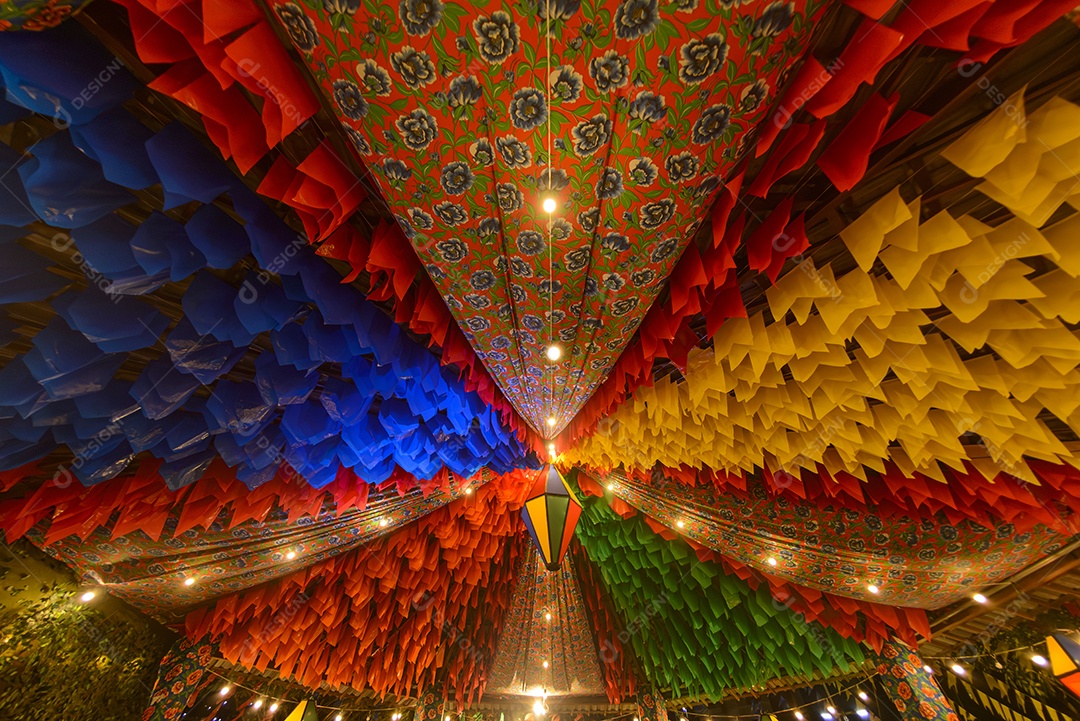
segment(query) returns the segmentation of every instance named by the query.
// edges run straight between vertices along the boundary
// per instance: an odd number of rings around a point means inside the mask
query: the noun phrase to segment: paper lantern
[[[553,465],[549,464],[540,470],[522,510],[522,517],[531,536],[549,570],[557,570],[567,550],[581,513],[581,506],[564,479]]]
[[[287,717],[286,721],[319,721],[317,715],[315,703],[308,700],[303,700],[294,708],[291,714]]]
[[[1075,639],[1063,634],[1054,634],[1046,638],[1049,657],[1053,674],[1068,688],[1076,695],[1080,695],[1080,643]]]

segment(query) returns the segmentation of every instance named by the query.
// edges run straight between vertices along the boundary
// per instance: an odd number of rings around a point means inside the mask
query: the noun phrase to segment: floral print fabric
[[[0,31],[13,30],[40,31],[54,27],[78,13],[91,0],[9,0],[0,3]]]
[[[598,386],[639,324],[776,92],[802,51],[826,3],[813,0],[683,0],[663,5],[653,0],[541,0],[535,3],[457,3],[438,0],[337,0],[320,3],[276,2],[273,11],[310,67],[469,340],[518,411],[538,429],[553,415],[559,431]],[[542,353],[551,341],[563,346],[563,359],[555,366]],[[550,218],[540,207],[548,195],[557,201]]]
[[[873,658],[879,680],[902,717],[906,719],[924,719],[934,721],[959,721],[957,716],[931,673],[925,670],[923,660],[913,651],[900,643],[890,643],[883,647],[882,651]]]

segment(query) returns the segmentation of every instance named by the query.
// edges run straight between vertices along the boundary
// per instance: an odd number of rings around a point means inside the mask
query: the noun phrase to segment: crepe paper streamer
[[[864,103],[816,162],[837,189],[843,193],[853,187],[864,177],[871,153],[878,144],[887,123],[899,99],[898,93],[886,99],[875,93]]]
[[[908,608],[938,608],[965,597],[968,589],[989,586],[1057,548],[1064,536],[1039,525],[1015,538],[1011,524],[999,522],[985,526],[966,521],[943,524],[925,515],[921,520],[883,517],[876,512],[826,506],[825,510],[804,501],[776,501],[720,491],[704,485],[690,489],[655,477],[648,483],[618,480],[618,497],[673,530],[738,562],[800,586],[868,602]],[[999,559],[993,569],[980,567],[978,561],[990,554]],[[743,517],[747,502],[755,509],[755,521]],[[876,594],[866,590],[868,579],[880,588]],[[834,555],[839,548],[845,549],[842,561]],[[915,542],[921,553],[911,551]]]
[[[619,615],[632,620],[646,614],[650,627],[628,630],[630,646],[643,667],[646,679],[654,687],[670,688],[673,696],[701,694],[713,699],[734,688],[748,688],[766,678],[831,672],[863,662],[859,645],[826,628],[814,628],[795,619],[792,613],[772,600],[764,589],[754,592],[745,583],[727,575],[717,563],[699,560],[692,549],[681,541],[665,541],[653,534],[639,518],[624,522],[602,503],[587,499],[577,537],[599,573]],[[760,660],[751,666],[743,662],[748,653]],[[739,638],[719,629],[739,628]]]
[[[272,662],[282,675],[313,688],[325,683],[402,695],[417,687],[429,689],[452,678],[454,695],[459,707],[475,700],[484,689],[484,677],[511,602],[512,574],[523,547],[516,515],[524,499],[524,483],[509,477],[505,483],[487,484],[472,494],[364,547],[315,564],[259,588],[224,597],[189,613],[185,620],[186,634],[194,639],[208,634],[220,643],[222,655],[231,662],[264,670]],[[448,647],[438,642],[447,633],[468,641]],[[250,644],[252,635],[259,634],[260,644]],[[281,609],[295,609],[286,618]]]
[[[521,555],[517,571],[513,597],[505,623],[506,632],[499,639],[489,672],[486,694],[517,694],[524,688],[545,688],[550,695],[570,693],[600,695],[605,693],[597,650],[593,643],[581,642],[592,637],[575,563],[568,557],[556,573],[547,570],[539,553],[532,548]]]
[[[835,71],[827,82],[805,105],[806,110],[816,118],[822,118],[832,115],[844,107],[863,83],[873,83],[880,71],[889,60],[893,50],[900,46],[904,39],[903,34],[868,18],[860,24],[834,64]]]
[[[1052,672],[1073,694],[1080,696],[1080,645],[1075,638],[1058,632],[1047,637],[1046,641]]]
[[[816,149],[822,138],[826,129],[826,122],[822,120],[812,124],[797,123],[790,126],[780,142],[772,152],[746,192],[750,195],[763,198],[767,195],[772,185],[791,172],[805,165]]]
[[[764,466],[774,472],[803,468],[865,477],[893,466],[908,478],[916,473],[944,481],[947,469],[966,473],[973,469],[989,480],[1003,473],[1034,483],[1031,458],[1055,465],[1077,460],[1036,418],[1045,408],[1072,425],[1080,422],[1071,392],[1073,367],[1080,358],[1080,342],[1064,324],[1075,318],[1073,289],[1062,281],[1065,269],[1032,282],[1022,258],[1038,256],[1068,266],[1065,238],[1073,220],[1067,218],[1045,234],[1019,217],[994,228],[967,217],[939,213],[923,222],[914,203],[906,205],[895,191],[841,234],[862,267],[840,278],[806,260],[766,291],[773,318],[784,318],[790,309],[795,321],[766,324],[763,317],[730,320],[721,327],[712,350],[692,356],[686,383],[678,388],[666,380],[651,388],[641,388],[611,416],[615,434],[594,436],[566,454],[567,460],[600,466],[701,465],[729,471]],[[1036,138],[1026,142],[1064,147],[1075,130],[1065,130],[1071,106],[1055,101],[1041,109]],[[970,430],[978,435],[989,452],[972,455],[960,441]],[[941,334],[923,335],[928,312],[943,307],[948,311],[936,321]],[[876,254],[893,278],[868,276],[864,271]],[[984,356],[961,361],[956,348],[972,353],[987,345],[1002,359]],[[851,357],[844,346],[853,339],[861,346]],[[979,419],[970,419],[972,403],[983,409]],[[793,380],[784,380],[778,369],[789,366]],[[988,271],[986,257],[1004,259]],[[996,153],[993,137],[986,136],[985,146]],[[963,148],[971,145],[970,136],[958,141]],[[828,447],[813,439],[829,437]],[[896,379],[883,380],[891,369]],[[885,401],[870,408],[870,399]]]

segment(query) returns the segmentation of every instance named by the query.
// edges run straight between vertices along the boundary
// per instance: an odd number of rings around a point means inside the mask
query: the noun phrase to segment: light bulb
[[[552,620],[552,616],[550,613],[546,613],[545,616],[545,620],[550,622]]]
[[[776,558],[769,556],[767,560],[768,565],[775,567],[778,563]]]
[[[286,555],[287,560],[291,560],[295,559],[296,555],[296,553],[292,551],[289,551]]]
[[[472,487],[470,486],[464,490],[464,494],[467,495],[471,495],[473,491]]]
[[[924,665],[923,668],[926,673],[931,675],[934,673],[932,668],[928,665]]]
[[[556,209],[557,205],[555,199],[549,196],[543,199],[542,204],[543,210],[548,213],[553,213]]]
[[[795,718],[800,721],[802,721],[804,718],[803,714],[799,711],[795,711]]]
[[[867,587],[867,591],[872,594],[878,594],[879,592],[879,588],[875,585],[870,583]]]
[[[545,660],[542,665],[544,669],[550,668],[549,667],[549,662]]]
[[[225,695],[229,692],[230,688],[230,687],[226,685],[219,691],[220,695]]]
[[[676,526],[681,529],[685,527],[685,523],[682,520],[678,520]]]
[[[836,708],[830,705],[828,706],[827,707],[827,711],[831,714],[836,714]]]
[[[380,527],[384,527],[388,526],[389,522],[388,519],[384,518],[380,518],[379,521],[379,525]]]
[[[263,699],[257,699],[252,705],[254,709],[258,709],[262,707],[263,703]]]
[[[858,697],[862,700],[864,701],[868,700],[868,696],[865,691],[859,691],[858,693]]]
[[[986,596],[980,593],[976,593],[971,597],[974,601],[980,604],[984,604],[988,602],[988,600]]]
[[[81,595],[80,599],[84,604],[94,599],[96,595],[94,591],[87,591]]]
[[[545,712],[543,701],[538,699],[534,703],[532,708],[535,715],[540,716],[544,714]]]
[[[189,577],[184,580],[184,585],[189,587],[193,585],[195,582],[195,578],[193,577]]]
[[[335,717],[335,721],[341,721],[343,720],[343,716],[341,714],[337,714]]]
[[[553,416],[552,416],[548,418],[546,422],[549,427],[553,427],[557,424],[557,419]]]
[[[823,721],[834,721],[834,717],[832,713],[825,711],[820,714]]]
[[[1037,654],[1031,657],[1032,662],[1041,667],[1044,667],[1048,665],[1047,659],[1041,655]]]
[[[445,715],[444,717],[444,721],[451,721],[451,717],[449,715]]]
[[[612,491],[615,489],[615,484],[609,484],[606,486],[607,490]]]
[[[276,703],[272,703],[268,710],[272,713],[276,712],[278,709],[279,705],[275,702]]]
[[[966,675],[966,671],[959,663],[953,663],[950,668],[956,675],[962,676]]]
[[[861,708],[856,710],[856,715],[860,718],[869,718],[869,711]]]
[[[561,356],[561,348],[557,345],[552,345],[547,348],[546,353],[548,359],[552,361],[558,361]]]

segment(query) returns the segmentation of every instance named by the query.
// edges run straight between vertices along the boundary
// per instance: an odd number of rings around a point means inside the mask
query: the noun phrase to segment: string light
[[[227,694],[230,690],[230,687],[227,685],[220,689],[219,694],[223,696]]]
[[[550,668],[549,667],[549,662],[545,660],[542,665],[544,669]]]
[[[862,708],[856,709],[856,715],[862,718],[869,718],[869,710]]]
[[[81,595],[80,599],[83,603],[87,603],[94,599],[96,595],[94,591],[87,591]]]
[[[534,703],[532,708],[535,715],[540,716],[544,715],[545,711],[544,703],[541,699],[537,699]]]
[[[550,416],[547,420],[547,424],[549,427],[553,427],[557,424],[557,420],[554,416]]]
[[[678,520],[676,526],[681,529],[685,527],[685,523],[682,520]]]
[[[252,706],[254,709],[258,709],[262,707],[263,703],[263,699],[260,698],[253,702]]]
[[[470,495],[474,492],[471,486],[465,488],[464,493],[466,495]]]
[[[803,714],[799,711],[795,711],[795,717],[798,721],[802,721],[804,718]]]
[[[932,675],[934,672],[932,668],[928,665],[924,665],[923,668],[926,673]]]
[[[184,585],[189,587],[195,584],[195,577],[188,577],[183,581]]]
[[[610,491],[614,491],[615,489],[615,485],[614,483],[610,483],[605,487]]]
[[[835,714],[836,712],[836,708],[831,705],[830,705],[826,707],[826,710],[831,714]]]
[[[543,210],[548,213],[553,213],[556,209],[557,205],[555,199],[549,196],[543,199],[542,204]]]
[[[862,701],[866,701],[868,700],[868,696],[865,691],[860,690],[857,695]]]
[[[988,601],[987,597],[981,593],[976,593],[971,597],[974,601],[980,604],[986,604]]]
[[[545,616],[545,620],[549,622],[552,620],[552,616],[551,613],[546,613]]]
[[[875,585],[870,583],[867,587],[867,591],[872,594],[878,594],[880,589]]]
[[[339,714],[335,715],[335,721],[343,721],[343,717],[342,714]]]
[[[384,528],[388,526],[390,521],[386,518],[384,517],[379,519],[379,526]]]
[[[1031,661],[1035,664],[1041,667],[1044,667],[1048,665],[1047,659],[1041,655],[1037,654],[1031,656]]]
[[[777,566],[778,562],[776,558],[770,556],[770,557],[767,558],[767,564],[773,567]]]
[[[286,555],[286,560],[291,560],[295,559],[296,555],[297,554],[293,551],[289,551]]]
[[[950,666],[950,668],[956,675],[961,676],[966,676],[966,671],[962,665],[955,663]]]
[[[273,713],[277,711],[279,707],[279,705],[275,702],[274,704],[273,702],[269,708],[269,712]]]
[[[557,345],[553,344],[548,347],[546,351],[547,358],[552,361],[558,361],[561,356],[561,348]]]

